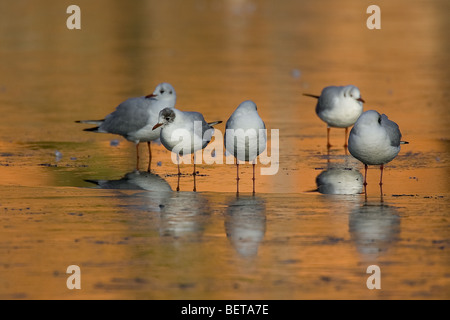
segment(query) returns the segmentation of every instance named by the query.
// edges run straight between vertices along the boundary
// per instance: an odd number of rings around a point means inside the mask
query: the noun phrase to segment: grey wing
[[[335,103],[334,101],[338,95],[341,87],[334,86],[330,86],[323,89],[319,98],[316,108],[316,112],[318,112],[327,109],[332,109]]]
[[[396,123],[388,119],[388,117],[384,114],[382,114],[382,117],[381,124],[386,130],[390,139],[392,147],[393,146],[397,146],[397,148],[400,144],[401,136],[402,136],[398,126]]]
[[[193,126],[195,122],[201,122],[202,128],[202,132],[210,128],[206,121],[201,113],[192,111],[186,111],[188,112],[184,112],[184,116],[188,118],[190,123],[191,123]]]
[[[136,98],[131,98],[125,101],[118,106],[115,111],[108,115],[101,126],[100,129],[110,133],[125,135],[136,131],[142,128],[147,124],[149,116],[148,107],[149,109],[149,103],[144,97],[140,97]]]
[[[202,127],[202,137],[203,141],[207,142],[211,141],[214,131],[213,127],[208,124],[201,113],[197,112],[189,112],[189,116],[193,118],[195,122],[196,121],[201,121]]]

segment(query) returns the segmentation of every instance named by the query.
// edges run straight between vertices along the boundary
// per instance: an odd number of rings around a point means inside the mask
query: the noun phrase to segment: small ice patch
[[[298,69],[292,69],[291,72],[291,76],[296,79],[300,78],[301,76],[301,71]]]
[[[60,161],[61,160],[63,155],[62,154],[60,151],[56,150],[55,153],[55,158],[56,162]]]

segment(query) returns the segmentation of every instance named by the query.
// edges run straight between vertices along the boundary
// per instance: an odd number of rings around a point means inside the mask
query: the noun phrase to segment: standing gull
[[[195,159],[195,152],[205,148],[211,140],[214,132],[213,126],[222,122],[223,121],[218,121],[207,123],[201,113],[197,112],[186,112],[170,108],[166,108],[160,111],[158,122],[154,125],[153,130],[155,130],[161,127],[160,139],[165,148],[177,155],[178,177],[178,181],[179,181],[181,173],[179,165],[179,157],[188,154],[194,154],[194,169],[193,173],[194,179],[194,191],[196,191],[195,176],[196,178]],[[177,187],[177,191],[179,191],[179,184]]]
[[[356,122],[350,133],[348,144],[348,148],[351,155],[365,164],[364,188],[367,186],[367,173],[368,165],[380,165],[380,189],[382,185],[383,169],[385,164],[393,160],[398,154],[400,150],[400,144],[406,144],[409,142],[401,141],[401,133],[397,124],[389,119],[385,114],[380,115],[376,110],[370,110],[363,113]]]
[[[266,129],[265,124],[257,112],[257,105],[252,101],[248,100],[241,103],[229,118],[226,124],[226,130],[224,139],[225,149],[235,157],[237,173],[237,194],[239,194],[239,160],[252,162],[253,168],[253,194],[255,194],[255,161],[258,155],[262,153],[266,147]]]
[[[348,128],[354,124],[363,111],[363,105],[364,101],[361,97],[359,89],[353,85],[348,85],[346,86],[328,86],[323,89],[320,96],[309,94],[303,94],[306,96],[317,98],[316,112],[320,119],[327,123],[327,147],[331,148],[330,139],[330,127],[345,128],[345,142],[344,147],[347,148],[347,140]]]
[[[116,110],[109,114],[102,120],[84,120],[75,122],[82,123],[94,124],[98,127],[84,129],[84,131],[117,134],[136,144],[136,170],[139,170],[139,142],[147,142],[149,153],[149,159],[148,170],[150,172],[152,155],[151,152],[151,141],[157,140],[160,135],[160,130],[152,130],[158,120],[159,112],[165,108],[174,108],[176,101],[176,94],[173,86],[168,83],[162,83],[157,86],[152,94],[146,96],[129,98],[117,106]]]

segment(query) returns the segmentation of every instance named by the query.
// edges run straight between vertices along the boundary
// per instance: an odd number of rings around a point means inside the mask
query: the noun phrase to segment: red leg
[[[368,167],[365,163],[365,168],[364,183],[363,182],[364,187],[365,199],[367,202],[367,171]]]
[[[384,165],[381,165],[380,168],[380,183],[379,181],[380,187],[383,183],[382,184],[383,173]]]
[[[364,183],[363,182],[364,186],[367,186],[367,174],[368,166],[369,165],[365,164],[365,168]]]
[[[194,154],[193,158],[194,160],[194,164],[193,162],[194,169],[193,174],[194,184],[193,191],[196,192],[196,167],[195,158],[195,154]]]
[[[344,148],[347,148],[348,146],[348,127],[346,127],[345,130],[345,137]]]
[[[180,182],[180,178],[181,174],[179,163],[179,157],[177,154],[177,161],[178,173],[177,188],[177,189],[175,190],[180,191],[180,187],[179,186]]]
[[[252,177],[253,183],[253,195],[255,195],[255,165],[256,167],[255,163],[251,164],[253,165],[253,179]]]
[[[136,146],[136,170],[139,171],[139,143],[137,143]]]
[[[327,130],[327,147],[328,149],[331,148],[332,145],[330,143],[330,131],[331,129],[328,125]]]
[[[236,179],[236,183],[237,189],[236,193],[238,196],[239,192],[239,179],[240,181],[239,174],[239,163],[237,159],[235,159],[236,169],[236,175],[237,173]]]
[[[151,142],[149,142],[151,141],[147,142],[149,154],[148,172],[152,171],[151,170],[152,155],[151,148]]]
[[[380,185],[380,202],[384,202],[383,198],[383,194],[382,185]]]

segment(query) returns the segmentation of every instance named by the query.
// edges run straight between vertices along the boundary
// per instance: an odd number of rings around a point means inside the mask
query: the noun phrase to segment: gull
[[[399,153],[401,144],[409,144],[405,141],[401,141],[402,136],[398,125],[392,121],[384,114],[380,115],[376,110],[370,110],[363,113],[356,122],[350,133],[348,144],[348,148],[351,155],[363,163],[365,167],[364,186],[367,187],[367,173],[368,165],[380,165],[380,180],[379,184],[381,189],[382,184],[383,170],[385,164],[393,160]]]
[[[224,138],[224,144],[227,151],[235,157],[235,160],[237,172],[237,194],[239,194],[239,160],[252,162],[253,170],[253,194],[255,194],[255,163],[257,156],[265,150],[266,146],[266,128],[265,124],[257,112],[257,106],[252,100],[248,100],[241,103],[231,115],[226,124],[226,130]]]
[[[151,141],[157,140],[160,135],[160,130],[152,130],[158,120],[159,112],[165,108],[174,108],[176,101],[176,93],[172,85],[168,83],[160,83],[151,95],[130,98],[118,105],[116,109],[102,120],[87,120],[75,121],[78,123],[84,123],[97,125],[96,127],[84,129],[84,131],[117,134],[136,144],[136,170],[139,170],[139,142],[147,142],[149,153],[149,161],[148,170],[150,172],[152,155],[151,152]]]
[[[181,174],[179,163],[179,156],[190,154],[194,154],[194,169],[193,173],[194,179],[194,191],[196,191],[195,179],[196,175],[195,162],[195,152],[205,148],[211,140],[214,132],[213,126],[222,123],[222,121],[206,122],[202,114],[194,111],[181,111],[177,109],[170,108],[166,108],[160,111],[158,121],[153,128],[153,131],[161,127],[160,138],[161,142],[165,148],[177,155],[178,177],[178,182]],[[176,189],[179,191],[179,184]]]
[[[303,94],[306,96],[317,98],[316,112],[320,119],[327,123],[327,147],[331,148],[330,139],[330,127],[345,128],[345,142],[344,147],[347,148],[347,142],[348,128],[354,124],[363,111],[363,103],[365,102],[361,97],[359,89],[353,85],[348,85],[346,86],[328,86],[323,89],[320,96],[309,94]]]

